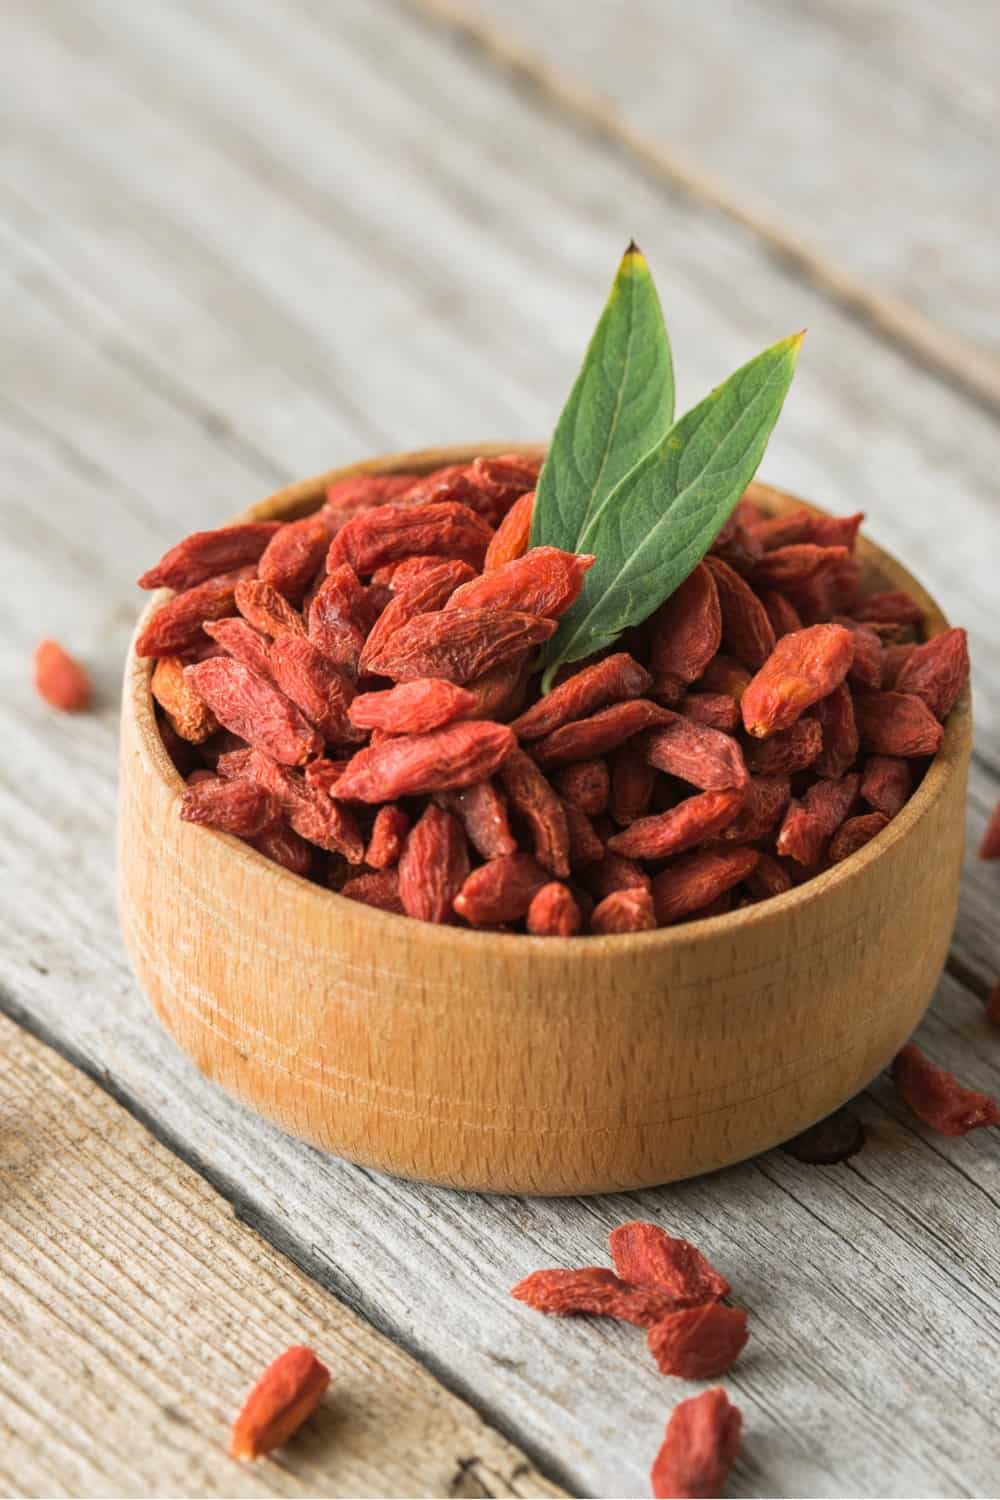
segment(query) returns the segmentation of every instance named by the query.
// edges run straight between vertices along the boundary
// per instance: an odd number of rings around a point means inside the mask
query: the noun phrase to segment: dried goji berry
[[[891,819],[898,813],[909,797],[912,785],[912,776],[906,760],[897,757],[871,756],[865,761],[860,788],[860,796],[872,808]]]
[[[483,573],[488,575],[524,554],[528,548],[532,523],[535,494],[533,489],[521,496],[507,512],[490,542],[483,565]]]
[[[445,558],[462,560],[479,569],[494,531],[489,524],[466,505],[451,501],[405,506],[384,505],[356,513],[338,533],[331,544],[328,556],[328,571],[347,561],[360,576],[369,575],[384,564],[416,554],[435,554]]]
[[[638,889],[651,890],[651,878],[641,868],[637,862],[625,856],[609,851],[599,861],[589,865],[580,878],[585,886],[598,901],[619,890]]]
[[[476,706],[475,694],[443,679],[415,679],[385,691],[362,694],[354,698],[348,711],[352,724],[365,729],[381,729],[394,733],[416,733],[428,731],[470,713]]]
[[[404,911],[408,916],[429,922],[444,923],[451,919],[453,902],[469,873],[469,859],[464,831],[458,820],[432,802],[427,807],[408,835],[399,863],[399,892]]]
[[[406,494],[418,480],[418,475],[406,473],[383,475],[360,474],[336,481],[327,488],[324,509],[329,511],[347,513],[385,504]]]
[[[719,653],[708,663],[698,683],[699,690],[707,692],[725,693],[731,696],[739,703],[753,676],[743,665],[724,653]]]
[[[205,640],[202,625],[207,620],[214,620],[233,613],[235,609],[235,591],[238,583],[252,573],[253,569],[243,569],[210,579],[178,594],[162,606],[145,626],[135,643],[136,654],[141,657],[183,654]]]
[[[258,577],[273,587],[291,601],[297,603],[302,599],[322,564],[329,544],[328,530],[322,521],[313,515],[281,526],[269,542],[258,562]]]
[[[468,470],[469,476],[483,491],[491,496],[499,513],[505,515],[520,496],[534,488],[541,467],[540,460],[516,453],[474,459]]]
[[[417,615],[399,628],[374,652],[367,645],[363,658],[364,670],[402,682],[419,677],[441,677],[464,684],[504,661],[548,640],[557,627],[557,621],[518,612],[488,609],[457,609]]]
[[[609,840],[607,847],[614,852],[640,860],[661,859],[693,847],[717,835],[732,822],[743,806],[744,794],[742,790],[706,791],[682,801],[669,811],[642,818]]]
[[[573,604],[582,589],[586,573],[596,559],[591,555],[577,555],[552,547],[535,547],[520,557],[459,587],[445,605],[446,609],[501,609],[557,619]]]
[[[182,820],[211,827],[217,830],[246,838],[255,837],[276,821],[280,813],[280,804],[265,788],[253,782],[240,779],[229,781],[213,779],[189,786],[183,797],[180,815]]]
[[[912,694],[922,699],[937,719],[946,719],[968,679],[970,668],[966,631],[952,627],[914,650],[901,665],[895,680],[895,690],[901,693]]]
[[[924,617],[924,610],[906,591],[884,591],[871,594],[857,605],[854,611],[855,617],[862,622],[872,622],[911,625],[921,623]]]
[[[721,560],[737,573],[744,576],[749,574],[762,553],[761,544],[735,512],[722,527],[710,549],[712,557]]]
[[[546,1269],[533,1272],[512,1287],[510,1295],[536,1310],[553,1316],[571,1316],[578,1315],[607,1316],[648,1329],[677,1306],[669,1294],[656,1287],[631,1286],[608,1268],[592,1266],[573,1269]]]
[[[837,780],[823,780],[813,783],[804,794],[801,803],[793,799],[790,803],[777,838],[776,848],[779,855],[794,859],[799,864],[810,866],[818,861],[827,842],[847,817],[857,796],[860,778],[855,774]]]
[[[825,1165],[836,1164],[856,1154],[864,1145],[866,1136],[863,1124],[849,1109],[842,1108],[782,1145],[782,1150],[804,1163]]]
[[[785,893],[793,887],[794,882],[790,873],[779,860],[761,851],[755,868],[747,878],[747,886],[754,895],[763,898],[768,898]]]
[[[731,736],[690,721],[667,710],[661,710],[668,720],[647,737],[644,743],[647,758],[654,767],[706,791],[746,787],[748,777],[741,747]]]
[[[206,634],[228,654],[265,677],[271,677],[268,639],[242,618],[234,616],[215,621],[206,621],[204,627]]]
[[[897,1096],[926,1124],[945,1135],[955,1137],[965,1135],[975,1128],[1000,1124],[1000,1109],[993,1097],[961,1085],[953,1074],[933,1064],[915,1044],[909,1043],[895,1058],[892,1069]]]
[[[737,815],[717,836],[727,842],[755,843],[766,838],[781,819],[790,799],[791,785],[789,777],[781,775],[753,775],[743,794],[743,805]]]
[[[525,916],[534,896],[551,878],[530,854],[516,853],[490,860],[471,872],[454,901],[454,910],[473,927],[516,921]]]
[[[645,815],[649,808],[656,779],[656,772],[648,762],[641,748],[635,740],[620,747],[612,753],[610,805],[611,816],[619,826],[627,826]]]
[[[812,543],[797,543],[783,546],[765,553],[756,564],[752,575],[754,586],[759,589],[777,588],[794,593],[801,585],[824,574],[829,575],[848,558],[847,548],[839,546],[822,546]]]
[[[709,554],[704,561],[715,579],[721,611],[723,638],[729,651],[741,662],[753,670],[759,669],[774,649],[775,634],[763,604],[751,587],[742,577],[718,557]]]
[[[304,878],[310,876],[313,860],[313,851],[311,845],[284,823],[278,823],[247,842],[258,851],[290,872]]]
[[[284,633],[305,635],[305,625],[302,615],[272,586],[257,579],[247,579],[238,583],[235,590],[235,604],[241,615],[255,628],[267,635],[276,637]]]
[[[308,636],[330,661],[346,670],[352,677],[357,675],[361,656],[368,632],[373,623],[370,596],[349,564],[343,564],[328,574],[308,604]]]
[[[398,736],[360,750],[351,760],[334,788],[337,799],[380,803],[408,796],[471,785],[492,775],[517,743],[508,727],[484,721],[470,722],[462,721],[419,735]]]
[[[270,672],[276,684],[331,744],[346,744],[364,739],[364,731],[357,729],[347,715],[353,695],[353,687],[348,677],[322,653],[311,639],[286,632],[275,637],[269,652]]]
[[[569,888],[560,882],[553,881],[540,888],[533,898],[526,914],[526,924],[529,934],[537,936],[572,936],[579,932],[582,924],[582,913]]]
[[[672,1237],[659,1226],[644,1221],[630,1221],[615,1228],[609,1235],[609,1247],[617,1275],[632,1283],[648,1283],[666,1290],[679,1306],[693,1306],[727,1297],[731,1289],[728,1282],[696,1247],[683,1238]]]
[[[475,700],[475,705],[468,717],[507,722],[515,717],[523,708],[531,672],[530,661],[532,652],[522,652],[469,680],[465,685]]]
[[[397,868],[389,868],[381,870],[361,872],[341,885],[339,893],[347,899],[371,906],[383,911],[403,915],[404,911],[399,890],[399,873]]]
[[[398,864],[405,839],[410,829],[410,819],[400,808],[390,804],[380,808],[374,819],[368,844],[364,856],[364,863],[369,867],[376,870],[388,868]]]
[[[710,569],[701,562],[653,616],[650,650],[650,667],[658,681],[668,676],[677,678],[683,686],[694,682],[718,651],[722,634],[722,618],[717,587]]]
[[[142,574],[138,581],[138,587],[149,590],[166,586],[177,591],[190,589],[208,579],[257,562],[269,543],[282,528],[279,522],[246,522],[211,530],[192,533],[167,551],[157,564]]]
[[[851,693],[843,682],[815,705],[815,717],[821,728],[823,740],[821,753],[813,763],[813,773],[820,777],[838,778],[844,775],[853,764],[858,754],[859,738]]]
[[[651,1489],[654,1500],[710,1500],[721,1495],[726,1476],[738,1452],[742,1427],[742,1416],[720,1387],[715,1387],[678,1404],[668,1421],[665,1437],[651,1468]]]
[[[52,707],[62,712],[80,712],[89,706],[92,693],[90,679],[84,667],[56,641],[47,639],[40,642],[35,649],[33,660],[34,683],[39,696]]]
[[[285,1443],[317,1408],[329,1383],[329,1370],[319,1362],[311,1349],[303,1346],[295,1346],[288,1349],[267,1367],[248,1396],[232,1428],[229,1451],[232,1458],[246,1461],[255,1459]]]
[[[791,601],[782,593],[776,590],[767,590],[762,593],[761,598],[775,634],[776,641],[785,635],[803,629],[803,621]]]
[[[744,750],[745,763],[752,773],[773,775],[777,774],[792,775],[813,765],[823,748],[823,728],[816,717],[798,719],[786,729],[779,731],[764,740],[751,741]]]
[[[322,793],[326,797],[330,796],[336,783],[349,763],[350,757],[337,759],[322,757],[308,763],[305,768],[305,781],[314,791]]]
[[[569,834],[562,803],[534,761],[522,750],[515,748],[505,758],[499,770],[499,777],[511,807],[524,821],[531,833],[535,857],[542,866],[556,875],[565,876],[569,875]]]
[[[265,751],[281,764],[293,766],[302,764],[322,751],[322,739],[294,704],[269,681],[242,663],[228,657],[216,657],[185,668],[186,679],[222,725],[249,743]]]
[[[711,1379],[726,1372],[739,1356],[748,1339],[747,1314],[743,1309],[728,1307],[716,1301],[704,1305],[679,1309],[666,1315],[650,1328],[647,1338],[648,1347],[661,1374],[687,1379]]]
[[[555,771],[553,782],[561,796],[591,817],[599,815],[608,807],[610,795],[610,773],[606,760],[594,757],[586,760],[581,760]]]
[[[491,781],[481,781],[470,786],[438,793],[437,798],[441,805],[456,815],[462,823],[469,842],[484,859],[491,859],[516,852],[517,845],[509,826],[506,803]]]
[[[782,637],[743,694],[741,708],[745,727],[751,735],[762,738],[789,727],[808,708],[833,691],[847,674],[853,660],[853,637],[843,626],[819,624]]]
[[[689,692],[679,703],[678,710],[681,715],[695,723],[727,733],[735,733],[741,722],[739,703],[727,693]]]
[[[885,645],[881,647],[881,682],[872,685],[881,687],[886,690],[893,690],[904,665],[917,648],[914,642]]]
[[[907,758],[934,755],[940,747],[943,737],[943,729],[923,700],[915,695],[893,691],[858,694],[855,704],[855,712],[863,749],[877,754]]]
[[[164,656],[157,660],[151,679],[151,693],[164,711],[178,735],[189,742],[200,744],[220,727],[214,715],[193,690],[184,675],[185,664],[182,658],[175,656]]]
[[[832,838],[828,850],[828,859],[831,864],[839,863],[865,845],[888,825],[889,819],[883,813],[876,811],[847,819]]]
[[[352,864],[360,864],[364,856],[364,842],[351,811],[335,802],[315,782],[309,781],[299,772],[278,764],[269,756],[255,749],[246,762],[241,774],[263,786],[277,799],[292,830],[304,839],[326,850],[343,854]]]
[[[513,722],[511,727],[521,740],[538,739],[571,722],[582,719],[603,707],[639,697],[649,686],[652,680],[650,673],[626,653],[617,653],[575,672]]]
[[[613,935],[633,933],[655,929],[656,923],[652,895],[646,887],[634,887],[610,892],[596,905],[590,916],[590,929],[594,934]]]
[[[601,710],[587,718],[562,725],[536,744],[533,752],[539,764],[545,767],[558,766],[604,754],[639,733],[653,726],[667,723],[675,717],[670,711],[646,699],[630,699]]]
[[[464,562],[437,559],[432,566],[426,567],[397,590],[371,629],[360,656],[360,671],[372,671],[371,663],[386,649],[391,649],[401,628],[415,618],[441,609],[456,588],[473,577],[473,570]]]
[[[658,926],[667,925],[702,909],[747,878],[758,861],[758,850],[743,847],[721,848],[712,847],[696,850],[681,856],[653,880],[652,891]]]
[[[1000,802],[998,802],[991,815],[983,835],[978,852],[981,859],[995,859],[1000,858]]]
[[[601,860],[604,854],[604,846],[589,817],[579,807],[564,801],[562,805],[566,820],[569,839],[569,862],[572,870]]]

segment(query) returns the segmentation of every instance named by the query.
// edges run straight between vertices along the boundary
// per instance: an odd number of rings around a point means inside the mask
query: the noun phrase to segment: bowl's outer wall
[[[119,863],[122,923],[133,966],[165,1026],[203,1072],[294,1134],[343,1156],[402,1175],[486,1191],[565,1194],[653,1185],[721,1167],[775,1145],[821,1118],[865,1086],[912,1032],[933,994],[956,918],[970,719],[967,699],[953,713],[943,748],[916,796],[884,833],[851,861],[785,897],[725,917],[635,938],[532,939],[482,935],[386,916],[291,876],[235,840],[179,821],[180,781],[163,752],[151,707],[148,664],[130,657],[123,710]],[[310,509],[332,475],[255,506],[257,516]],[[909,587],[925,600],[932,634],[945,624],[935,606],[901,568],[869,546],[868,557],[889,586]],[[486,451],[481,447],[380,460],[350,469],[433,466]],[[774,510],[800,501],[761,489]]]

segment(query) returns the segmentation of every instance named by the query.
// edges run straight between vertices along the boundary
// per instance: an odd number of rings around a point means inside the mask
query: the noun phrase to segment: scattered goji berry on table
[[[979,858],[987,860],[1000,858],[1000,802],[998,802],[991,815],[979,846]]]
[[[575,1269],[546,1269],[533,1272],[511,1288],[510,1295],[534,1309],[553,1316],[589,1315],[610,1317],[648,1329],[677,1307],[669,1293],[655,1286],[633,1286],[607,1268],[594,1266]]]
[[[691,1380],[715,1378],[729,1369],[738,1357],[748,1339],[747,1315],[744,1310],[713,1302],[685,1308],[669,1313],[650,1328],[647,1339],[649,1350],[661,1373]]]
[[[897,1096],[926,1124],[943,1134],[954,1137],[965,1135],[973,1129],[1000,1124],[1000,1108],[991,1096],[963,1086],[950,1072],[933,1064],[916,1044],[910,1043],[894,1059],[892,1070]]]
[[[642,1221],[632,1221],[616,1227],[609,1235],[609,1245],[615,1270],[622,1279],[634,1283],[655,1285],[669,1292],[678,1306],[693,1306],[727,1297],[731,1289],[729,1283],[694,1245],[682,1238],[674,1238],[658,1226]]]
[[[741,1412],[730,1403],[722,1388],[715,1387],[678,1404],[668,1421],[665,1437],[651,1468],[651,1487],[654,1500],[716,1500],[739,1448],[742,1426]]]
[[[329,1384],[330,1371],[319,1362],[312,1350],[304,1346],[292,1346],[265,1369],[248,1396],[232,1427],[229,1452],[234,1459],[252,1461],[286,1442],[316,1410]]]

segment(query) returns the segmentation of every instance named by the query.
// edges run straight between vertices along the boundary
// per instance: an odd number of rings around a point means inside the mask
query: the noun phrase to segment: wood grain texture
[[[864,1156],[841,1168],[809,1169],[781,1154],[669,1189],[581,1203],[482,1199],[408,1186],[326,1158],[259,1122],[198,1075],[153,1024],[121,954],[113,897],[114,775],[120,670],[140,602],[130,580],[184,530],[212,524],[293,477],[382,450],[499,431],[530,439],[550,430],[624,244],[633,232],[651,258],[672,331],[683,406],[781,333],[810,325],[795,388],[768,452],[766,477],[838,511],[867,507],[869,532],[925,582],[950,617],[971,627],[976,725],[968,824],[975,840],[1000,789],[1000,686],[996,664],[997,428],[986,414],[878,340],[730,226],[651,182],[625,158],[575,131],[459,45],[384,0],[295,1],[279,9],[218,0],[134,8],[112,0],[13,1],[1,51],[0,282],[8,379],[0,400],[4,553],[0,614],[0,873],[3,891],[0,1004],[48,1034],[130,1103],[302,1266],[403,1343],[584,1493],[645,1493],[648,1454],[676,1397],[628,1330],[550,1324],[509,1302],[502,1288],[534,1266],[600,1261],[610,1224],[643,1213],[705,1245],[733,1278],[754,1318],[754,1349],[732,1389],[747,1416],[747,1450],[730,1483],[733,1495],[988,1494],[997,1474],[995,1420],[982,1395],[996,1368],[1000,1156],[994,1131],[952,1143],[916,1129],[882,1078],[860,1102],[872,1139]],[[1000,1058],[979,997],[1000,971],[998,872],[967,858],[953,961],[919,1037],[932,1055],[982,1088],[998,1090]],[[53,633],[77,649],[94,669],[101,695],[94,716],[66,722],[33,699],[26,664],[36,638]],[[954,103],[986,108],[996,84],[964,90],[973,32],[930,8],[897,5],[909,35],[931,35]]]
[[[484,46],[527,46],[542,67],[566,80],[565,106],[605,121],[639,154],[669,153],[696,195],[752,222],[805,271],[892,336],[916,339],[932,357],[935,344],[959,374],[974,363],[993,389],[1000,365],[994,268],[1000,237],[1000,211],[991,190],[1000,125],[994,60],[1000,37],[996,8],[973,0],[945,7],[897,0],[720,0],[708,7],[679,0],[624,0],[619,5],[578,5],[572,0],[540,0],[514,7],[501,0],[412,0],[433,15],[451,15],[459,25],[491,24]],[[950,341],[953,334],[966,341],[967,353]]]
[[[971,721],[967,696],[950,717],[943,748],[917,792],[883,835],[850,860],[778,899],[707,921],[637,936],[547,940],[438,927],[373,910],[285,872],[241,842],[179,820],[183,783],[161,745],[150,693],[151,663],[132,653],[126,668],[122,721],[119,875],[123,933],[135,971],[168,1030],[205,1073],[291,1133],[353,1161],[421,1180],[480,1191],[546,1194],[594,1193],[654,1185],[726,1166],[786,1140],[852,1098],[888,1063],[914,1029],[931,999],[949,947],[957,905]],[[931,635],[947,626],[938,609],[906,571],[862,538],[863,588],[902,588],[922,601]],[[328,485],[354,472],[348,468],[293,486],[244,513],[246,520],[289,519],[321,504]],[[373,472],[421,472],[472,460],[487,444],[372,459]],[[758,501],[775,515],[798,507],[798,498],[758,485]],[[153,598],[138,629],[165,600]]]
[[[546,1496],[564,1493],[536,1472],[524,1457],[406,1355],[315,1285],[232,1214],[222,1199],[77,1070],[4,1018],[0,1023],[5,1082],[0,1105],[0,1485],[5,1495],[392,1496]],[[319,1409],[293,1442],[251,1467],[226,1457],[230,1424],[261,1369],[291,1343],[309,1343],[331,1370],[331,1386]]]

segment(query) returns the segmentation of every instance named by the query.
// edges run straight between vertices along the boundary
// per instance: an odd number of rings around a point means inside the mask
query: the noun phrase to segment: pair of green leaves
[[[801,333],[777,343],[744,366],[675,423],[672,356],[657,294],[645,259],[633,243],[626,252],[576,382],[561,415],[538,482],[530,543],[596,555],[581,593],[541,655],[544,692],[560,665],[581,659],[611,644],[624,630],[642,622],[681,584],[706,552],[757,469],[794,374]]]

